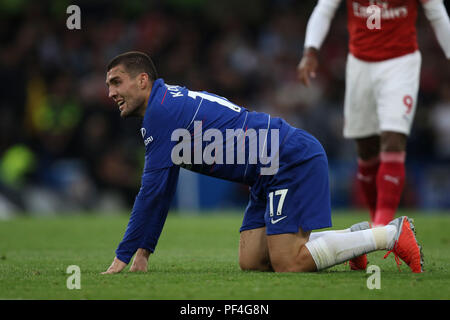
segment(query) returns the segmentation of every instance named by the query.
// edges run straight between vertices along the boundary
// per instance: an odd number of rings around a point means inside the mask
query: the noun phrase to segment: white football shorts
[[[378,62],[367,62],[358,59],[351,54],[348,55],[346,69],[346,86],[344,106],[344,138],[362,138],[377,135],[384,131],[390,131],[403,133],[409,136],[415,112],[420,79],[421,54],[418,50],[410,54],[395,58]]]

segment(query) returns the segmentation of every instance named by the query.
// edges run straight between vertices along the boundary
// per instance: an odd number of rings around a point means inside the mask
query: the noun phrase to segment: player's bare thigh
[[[317,270],[316,266],[312,257],[305,245],[309,240],[310,232],[305,232],[300,228],[298,233],[287,233],[267,236],[267,240],[270,259],[274,271],[279,272],[311,272]]]
[[[240,234],[239,253],[239,264],[241,269],[245,270],[273,271],[270,263],[268,247],[267,242],[266,227],[262,227],[254,229],[242,231]]]

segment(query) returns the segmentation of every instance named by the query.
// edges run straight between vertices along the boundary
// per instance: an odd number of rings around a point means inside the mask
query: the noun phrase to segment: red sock
[[[374,223],[376,225],[386,225],[392,220],[393,220],[400,201],[404,186],[405,174],[405,152],[383,152],[379,155],[381,161],[377,176],[377,191],[378,195],[377,200],[377,206]]]
[[[366,204],[369,209],[371,220],[373,223],[375,216],[377,201],[377,191],[376,182],[377,174],[380,163],[380,159],[377,155],[377,157],[367,160],[358,159],[358,170],[357,175],[358,185],[361,189],[365,199]]]

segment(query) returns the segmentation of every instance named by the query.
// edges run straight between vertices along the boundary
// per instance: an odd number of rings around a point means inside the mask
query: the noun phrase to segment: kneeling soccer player
[[[105,274],[117,273],[123,270],[135,255],[130,271],[146,271],[149,255],[154,251],[166,219],[170,204],[175,192],[180,167],[211,176],[245,184],[250,187],[250,200],[245,212],[240,232],[239,261],[241,269],[283,272],[307,272],[321,270],[375,250],[389,250],[408,264],[413,272],[422,272],[422,260],[421,251],[414,234],[414,226],[409,218],[403,217],[394,220],[386,226],[371,229],[367,223],[356,224],[347,230],[315,232],[310,231],[331,226],[331,216],[327,157],[320,143],[312,136],[304,131],[291,126],[281,118],[274,118],[264,113],[252,112],[231,102],[225,98],[205,92],[191,91],[184,87],[168,85],[158,76],[152,61],[146,54],[138,52],[127,52],[114,58],[107,67],[106,83],[109,89],[109,95],[118,105],[121,117],[137,116],[143,118],[141,133],[146,149],[144,169],[141,188],[137,196],[125,234],[116,251],[116,256]]]

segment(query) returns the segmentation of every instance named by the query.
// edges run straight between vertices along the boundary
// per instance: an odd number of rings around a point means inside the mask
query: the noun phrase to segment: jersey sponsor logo
[[[381,8],[375,5],[370,5],[372,6],[367,7],[367,11],[370,15],[367,19],[366,24],[367,28],[371,30],[376,29],[381,29]]]
[[[374,0],[369,0],[369,6],[364,6],[357,2],[352,2],[353,13],[355,17],[362,18],[369,18],[373,14],[373,10],[369,9],[373,6],[378,6],[381,10],[380,15],[381,19],[391,19],[404,18],[408,16],[408,10],[407,6],[402,6],[393,8],[389,8],[389,4],[388,1]]]
[[[144,145],[146,146],[153,141],[153,137],[151,136],[150,136],[147,138],[145,138],[146,133],[146,129],[144,128],[142,128],[140,129],[142,137],[144,140]]]
[[[153,141],[153,137],[151,136],[148,137],[148,138],[144,140],[144,145],[146,146]]]

